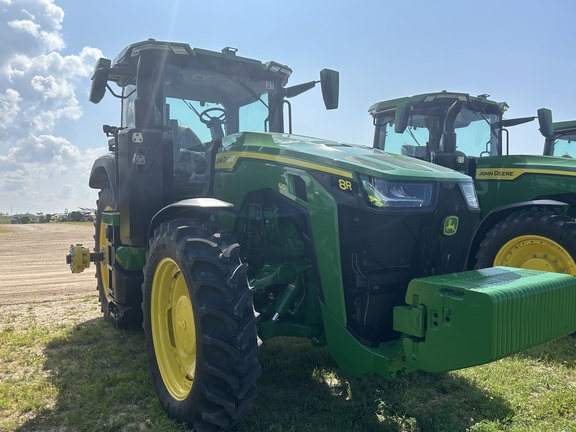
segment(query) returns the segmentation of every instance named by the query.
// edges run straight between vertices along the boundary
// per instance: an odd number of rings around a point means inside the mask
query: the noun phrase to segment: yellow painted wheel
[[[160,402],[170,417],[202,431],[228,430],[247,416],[257,393],[256,382],[261,370],[257,358],[258,347],[257,322],[250,289],[246,276],[247,266],[239,259],[240,245],[231,242],[232,236],[214,222],[188,218],[179,218],[165,221],[155,228],[149,242],[143,272],[143,326],[152,377]]]
[[[548,210],[533,210],[510,216],[497,223],[486,234],[479,246],[475,255],[476,259],[475,269],[496,266],[505,266],[566,274],[576,276],[576,221],[570,217],[564,215],[560,215]]]
[[[117,267],[113,267],[115,249],[120,246],[119,227],[106,225],[103,219],[103,212],[115,212],[118,208],[114,194],[110,186],[105,186],[99,193],[97,204],[95,223],[95,233],[94,237],[95,243],[94,252],[104,254],[104,259],[96,264],[97,287],[102,311],[104,318],[112,320],[116,328],[121,329],[140,326],[142,321],[141,301],[138,297],[137,284],[134,290],[127,287],[123,282],[122,275],[115,273],[118,279],[112,277],[112,272],[117,272]],[[114,282],[119,280],[119,285],[115,291]]]
[[[526,235],[514,238],[506,243],[499,251],[494,260],[494,266],[504,266],[562,273],[573,274],[576,268],[576,264],[571,256],[564,248],[554,241],[545,237],[534,235]]]
[[[102,290],[104,295],[108,296],[110,288],[108,266],[109,262],[109,253],[107,245],[106,230],[106,224],[104,224],[101,217],[99,219],[99,225],[97,242],[96,246],[97,252],[104,252],[104,260],[99,263],[101,276]],[[107,204],[102,211],[111,211],[113,210],[111,206]]]
[[[101,310],[105,318],[111,319],[110,309],[111,291],[111,284],[108,267],[110,263],[109,249],[107,244],[106,229],[107,225],[103,222],[102,213],[106,211],[113,211],[116,207],[112,190],[108,188],[104,188],[99,193],[99,198],[97,202],[96,218],[95,223],[95,252],[104,252],[104,260],[96,264],[96,275],[98,284],[97,288],[99,292],[99,300],[101,304]]]
[[[191,390],[193,384],[196,366],[196,335],[193,309],[188,288],[182,272],[176,262],[169,258],[163,258],[158,265],[152,283],[150,310],[150,320],[155,353],[159,369],[166,388],[174,399],[182,401],[187,397]]]

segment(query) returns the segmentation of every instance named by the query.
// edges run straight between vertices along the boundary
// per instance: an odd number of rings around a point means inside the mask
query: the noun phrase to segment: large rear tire
[[[143,322],[148,356],[154,383],[160,402],[170,417],[194,427],[198,431],[213,431],[231,428],[247,416],[257,393],[256,381],[261,371],[257,358],[259,343],[256,326],[257,320],[253,305],[252,294],[246,279],[246,266],[238,258],[239,244],[231,244],[229,235],[213,223],[202,223],[193,219],[178,219],[162,223],[155,231],[150,240],[144,272],[143,295]]]
[[[97,287],[99,294],[99,300],[101,304],[101,311],[106,319],[112,319],[110,312],[110,284],[108,266],[110,262],[109,252],[107,247],[106,226],[102,220],[102,212],[115,210],[117,207],[111,188],[103,188],[99,193],[95,218],[95,245],[94,252],[104,252],[104,260],[96,263],[96,269]]]
[[[487,234],[480,244],[476,257],[476,269],[495,266],[505,266],[555,272],[576,276],[576,221],[570,217],[559,215],[549,211],[530,211],[517,215],[513,215],[495,225]]]

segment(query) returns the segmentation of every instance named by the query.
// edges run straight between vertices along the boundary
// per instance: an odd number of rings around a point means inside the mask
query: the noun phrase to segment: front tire
[[[144,329],[148,356],[154,383],[160,402],[170,417],[194,427],[199,431],[215,431],[233,427],[248,415],[257,393],[256,382],[261,370],[257,357],[259,342],[256,325],[257,320],[246,276],[246,266],[238,259],[239,245],[230,243],[230,236],[213,223],[203,223],[194,219],[178,219],[162,223],[155,231],[150,240],[144,272],[143,295]]]
[[[487,234],[480,244],[476,257],[476,269],[495,266],[504,266],[554,272],[576,276],[576,221],[571,218],[548,211],[530,211],[517,215],[513,215],[495,225]]]

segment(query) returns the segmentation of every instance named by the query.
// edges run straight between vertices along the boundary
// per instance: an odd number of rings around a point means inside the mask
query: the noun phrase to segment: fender
[[[550,199],[538,199],[528,201],[518,202],[497,207],[491,210],[482,220],[476,230],[474,237],[468,256],[468,269],[473,269],[475,255],[480,243],[484,238],[489,230],[495,225],[517,211],[534,207],[556,209],[567,209],[570,205],[564,202]]]
[[[147,238],[151,238],[152,235],[155,228],[161,223],[172,218],[180,216],[192,217],[199,216],[206,218],[217,211],[231,209],[235,206],[233,204],[214,198],[203,197],[201,198],[197,198],[185,199],[168,205],[163,208],[154,215],[151,221]]]
[[[111,188],[115,202],[119,203],[119,193],[116,172],[116,165],[114,155],[111,154],[107,154],[96,159],[92,168],[89,179],[89,186],[94,189],[103,189],[108,186]]]

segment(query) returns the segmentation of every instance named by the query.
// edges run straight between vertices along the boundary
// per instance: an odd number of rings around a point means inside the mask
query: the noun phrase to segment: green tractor
[[[98,104],[107,90],[121,100],[121,126],[104,126],[110,153],[95,160],[88,185],[100,191],[97,207],[94,250],[73,244],[67,259],[74,273],[95,264],[102,311],[119,327],[142,324],[153,381],[160,401],[170,417],[204,432],[231,428],[247,416],[257,393],[256,382],[261,372],[257,355],[261,341],[280,336],[297,336],[326,347],[343,369],[357,376],[373,372],[391,378],[417,370],[440,372],[486,363],[575,331],[576,281],[567,275],[501,267],[461,273],[480,212],[471,178],[455,171],[368,147],[291,134],[290,98],[312,88],[318,81],[286,87],[291,70],[285,65],[240,57],[231,47],[218,52],[192,48],[187,44],[149,40],[127,46],[114,61],[99,59],[94,72],[90,100]],[[339,77],[336,71],[322,70],[320,80],[326,109],[337,108]]]
[[[508,127],[532,121],[537,117],[503,119],[508,107],[506,103],[490,101],[487,95],[472,96],[468,94],[442,91],[375,103],[369,110],[375,127],[374,147],[388,152],[406,155],[456,170],[474,178],[474,183],[482,211],[481,220],[471,245],[467,265],[467,269],[501,266],[532,269],[576,275],[576,162],[567,158],[532,155],[510,155]],[[553,140],[551,113],[546,109],[539,109],[538,116],[541,133]]]

